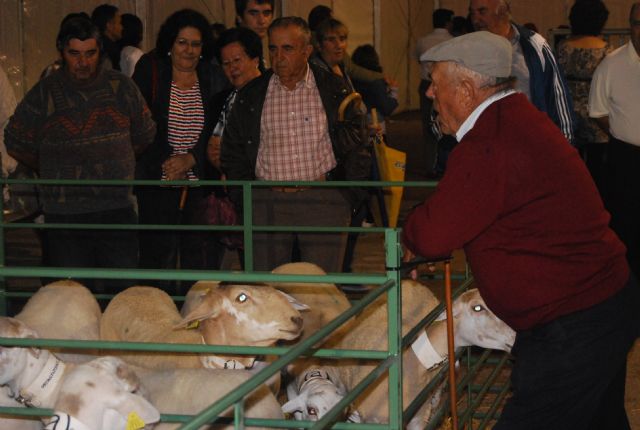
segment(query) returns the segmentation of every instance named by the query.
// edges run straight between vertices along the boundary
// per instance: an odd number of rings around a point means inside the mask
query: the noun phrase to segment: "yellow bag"
[[[406,157],[406,153],[402,151],[387,146],[381,133],[375,135],[373,145],[380,175],[381,181],[404,181],[405,177]],[[384,187],[384,199],[389,222],[389,227],[395,228],[397,225],[403,193],[403,187],[400,186],[396,187]],[[374,127],[378,125],[377,114],[376,109],[370,109]]]

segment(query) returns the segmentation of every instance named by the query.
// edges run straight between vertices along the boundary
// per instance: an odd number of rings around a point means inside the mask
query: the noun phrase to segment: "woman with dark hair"
[[[258,35],[253,31],[243,27],[238,27],[226,30],[222,32],[216,43],[216,56],[222,67],[226,77],[232,85],[231,89],[225,90],[215,95],[212,101],[212,114],[219,119],[214,128],[207,150],[207,156],[212,165],[220,169],[221,138],[226,124],[226,118],[232,107],[237,93],[244,85],[262,74],[262,42]]]
[[[571,35],[558,44],[558,62],[564,70],[572,97],[577,118],[577,126],[575,131],[576,145],[580,150],[597,185],[601,189],[601,173],[605,144],[608,140],[607,136],[588,115],[588,100],[591,78],[596,68],[603,58],[614,49],[601,36],[601,32],[607,20],[609,12],[602,0],[577,0],[572,7],[569,16],[571,28]]]
[[[130,14],[123,14],[121,17],[123,29],[122,37],[119,43],[121,47],[120,65],[122,73],[128,76],[132,76],[137,62],[144,53],[140,48],[143,36],[143,23],[136,15]]]
[[[157,133],[154,142],[138,159],[136,169],[136,179],[197,180],[203,176],[206,159],[206,147],[215,121],[208,102],[211,98],[210,59],[213,53],[212,38],[207,19],[198,12],[188,9],[183,9],[169,16],[159,30],[155,50],[141,58],[136,66],[133,77],[150,107],[157,126]],[[202,250],[202,232],[179,232],[167,230],[140,230],[140,264],[142,268],[171,269],[178,267],[185,269],[214,269],[218,267],[206,267],[206,257]],[[202,187],[150,186],[137,186],[137,193],[140,224],[188,224],[195,222],[198,206],[204,195]],[[171,283],[164,281],[162,286],[168,288]]]

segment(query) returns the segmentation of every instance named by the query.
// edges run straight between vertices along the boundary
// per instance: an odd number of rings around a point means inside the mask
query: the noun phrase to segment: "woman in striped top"
[[[136,173],[137,179],[190,180],[203,179],[207,141],[211,134],[215,120],[211,115],[208,101],[212,97],[209,61],[214,49],[207,19],[193,10],[186,9],[176,12],[167,19],[159,31],[155,51],[140,58],[133,76],[152,111],[158,130],[154,144],[138,159]],[[208,263],[202,250],[203,232],[187,232],[140,230],[140,264],[142,268],[162,268],[217,269],[220,262]],[[178,187],[138,186],[137,191],[140,224],[188,224],[193,222],[203,193],[200,187]],[[153,281],[153,284],[177,292],[169,287],[173,283]],[[181,201],[185,188],[187,192],[183,208]]]

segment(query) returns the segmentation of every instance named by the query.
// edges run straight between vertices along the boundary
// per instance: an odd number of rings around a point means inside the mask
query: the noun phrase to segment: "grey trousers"
[[[321,188],[306,189],[296,192],[284,192],[266,188],[257,188],[254,192],[254,226],[306,226],[345,227],[349,225],[350,217],[350,206],[339,189]],[[341,272],[346,240],[346,233],[301,233],[293,232],[254,233],[254,270],[271,270],[280,265],[292,261],[292,252],[296,238],[299,248],[301,261],[315,263],[327,272]]]

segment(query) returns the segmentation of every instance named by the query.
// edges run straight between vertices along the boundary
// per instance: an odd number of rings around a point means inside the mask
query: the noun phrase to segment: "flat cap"
[[[460,36],[441,43],[433,47],[421,55],[420,62],[439,62],[448,61],[455,62],[473,71],[495,78],[507,78],[511,76],[512,56],[512,47],[510,42],[505,38],[486,31],[477,31]]]

